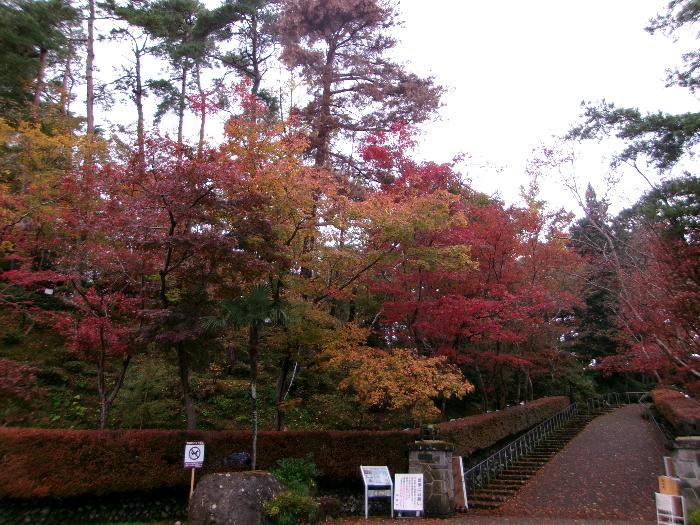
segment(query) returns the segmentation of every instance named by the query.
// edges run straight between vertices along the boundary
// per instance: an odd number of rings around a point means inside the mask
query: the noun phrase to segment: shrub
[[[467,457],[479,450],[485,449],[502,440],[528,429],[563,410],[569,405],[569,399],[565,397],[549,397],[538,399],[526,404],[513,407],[500,411],[458,419],[439,425],[442,438],[455,444],[455,455]]]
[[[678,391],[666,388],[657,388],[652,391],[652,398],[658,412],[671,424],[676,432],[680,435],[697,435],[700,431],[700,403],[696,400]]]
[[[322,496],[318,498],[320,506],[322,515],[325,518],[329,517],[334,518],[339,518],[341,514],[341,503],[339,499],[335,497],[329,496]]]
[[[2,341],[4,344],[9,346],[18,344],[21,340],[21,335],[18,331],[10,329],[4,333],[2,337]]]
[[[0,498],[24,498],[94,496],[132,492],[150,492],[188,487],[189,478],[182,464],[185,441],[205,441],[206,457],[202,474],[242,469],[223,466],[222,460],[233,452],[250,451],[251,432],[235,431],[128,430],[107,430],[103,431],[12,428],[0,428]],[[311,453],[322,472],[318,482],[328,485],[357,484],[360,479],[359,465],[387,465],[391,472],[406,472],[408,468],[408,446],[418,438],[417,431],[312,431],[260,432],[258,439],[258,469],[279,469],[278,460]],[[441,425],[444,438],[455,443],[459,455],[467,455],[476,450],[487,448],[505,438],[528,428],[555,414],[567,406],[567,398],[544,398],[524,405],[489,414],[460,419]],[[66,476],[64,470],[56,465],[70,466],[72,476]],[[290,470],[304,472],[306,468],[294,463]]]
[[[278,466],[271,471],[277,479],[290,490],[300,495],[310,495],[315,491],[316,485],[315,478],[319,475],[314,462],[312,453],[308,453],[304,458],[284,458],[277,461]]]
[[[688,514],[688,525],[700,525],[700,508],[697,508],[690,510]]]
[[[39,394],[45,393],[44,389],[39,387],[37,381],[37,374],[40,370],[35,367],[8,359],[4,359],[0,358],[0,394],[5,395],[9,395],[27,401],[29,401]]]
[[[263,514],[276,525],[284,525],[315,524],[319,522],[321,518],[321,508],[319,503],[312,497],[298,494],[292,491],[283,491],[270,500],[263,504]]]

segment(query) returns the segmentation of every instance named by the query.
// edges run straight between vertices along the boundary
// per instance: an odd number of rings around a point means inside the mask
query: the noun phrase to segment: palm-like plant
[[[280,298],[279,293],[273,293],[273,287],[267,283],[262,283],[255,286],[246,294],[234,299],[222,301],[219,306],[219,315],[215,318],[209,319],[208,325],[209,329],[223,329],[229,327],[240,328],[247,327],[248,333],[248,347],[250,366],[250,383],[251,405],[252,437],[251,469],[256,470],[258,421],[257,392],[258,368],[260,333],[263,326],[286,326],[288,319],[286,302]]]

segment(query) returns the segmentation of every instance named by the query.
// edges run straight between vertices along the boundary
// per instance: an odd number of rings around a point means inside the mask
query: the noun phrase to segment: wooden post
[[[190,501],[194,491],[195,471],[195,469],[194,466],[191,470],[191,481],[190,485],[189,500],[190,498]]]

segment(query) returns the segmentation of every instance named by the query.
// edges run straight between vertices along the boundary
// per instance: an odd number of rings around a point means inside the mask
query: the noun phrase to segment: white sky
[[[606,100],[645,111],[662,110],[672,112],[697,111],[697,99],[682,88],[665,88],[665,69],[680,63],[681,53],[689,48],[660,34],[650,35],[643,29],[653,16],[664,11],[667,0],[498,0],[436,0],[429,5],[423,0],[400,0],[403,22],[398,53],[418,74],[433,74],[437,81],[451,90],[445,97],[441,121],[426,126],[421,155],[431,160],[447,160],[460,151],[471,155],[471,167],[465,169],[477,189],[490,193],[499,192],[508,203],[517,200],[519,185],[527,185],[525,165],[533,150],[542,144],[552,145],[552,135],[561,135],[578,121],[581,100]],[[562,175],[570,179],[573,173],[584,187],[590,177],[600,194],[605,192],[604,177],[609,162],[600,157],[612,151],[611,145],[592,143],[577,149],[575,162],[564,169]],[[609,195],[617,207],[631,204],[646,187],[640,176],[629,172]],[[571,194],[560,185],[558,173],[541,182],[543,195],[554,204],[574,210]]]
[[[399,0],[404,25],[397,33],[400,42],[395,55],[417,74],[435,76],[437,82],[448,89],[439,121],[422,126],[423,134],[418,157],[441,162],[465,152],[470,158],[461,168],[477,190],[501,195],[509,204],[518,200],[519,186],[529,184],[525,169],[534,149],[555,144],[553,137],[562,135],[578,121],[581,100],[606,100],[645,111],[696,112],[699,100],[683,89],[665,87],[665,69],[680,64],[680,55],[693,45],[693,38],[678,44],[661,34],[650,35],[643,30],[650,18],[664,10],[667,0],[432,0]],[[562,185],[562,180],[575,181],[583,189],[590,179],[600,196],[607,194],[615,211],[632,204],[647,187],[640,176],[628,169],[617,184],[610,188],[605,178],[609,170],[609,156],[615,149],[612,141],[564,146],[575,149],[575,160],[539,180],[543,197],[553,206],[579,212],[571,192]],[[104,77],[114,76],[106,62],[117,59],[113,42],[96,53]],[[136,114],[130,105],[102,117],[133,123]],[[211,119],[208,136],[220,135],[221,120]],[[188,121],[188,134],[194,137],[199,127],[191,116]],[[173,133],[173,119],[166,119],[160,127]]]

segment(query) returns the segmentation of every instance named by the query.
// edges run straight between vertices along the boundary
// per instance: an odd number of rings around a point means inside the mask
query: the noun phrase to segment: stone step
[[[520,460],[511,464],[511,466],[518,467],[526,467],[524,468],[532,467],[538,469],[545,464],[547,463],[543,461],[526,461]]]
[[[535,467],[531,467],[513,468],[509,467],[508,469],[503,472],[508,475],[517,474],[529,477],[537,471],[539,470],[539,467],[533,468]]]
[[[485,489],[481,489],[473,495],[478,499],[484,501],[493,501],[502,502],[506,500],[514,494],[514,492],[509,492],[505,493],[495,492],[489,491]]]
[[[482,500],[475,498],[473,499],[469,499],[468,504],[470,509],[483,509],[490,510],[498,508],[502,502],[490,500]]]
[[[564,424],[551,432],[528,452],[516,460],[504,470],[494,477],[488,485],[480,488],[469,497],[469,508],[490,509],[496,509],[501,503],[514,494],[527,483],[528,479],[534,474],[555,455],[570,443],[573,438],[577,435],[597,416],[612,411],[613,407],[603,407],[586,414],[580,414],[572,417]]]
[[[518,489],[522,487],[528,480],[502,480],[498,479],[493,481],[488,485],[489,487],[500,488],[500,487],[507,488],[511,488]]]
[[[514,490],[501,488],[492,488],[490,484],[487,488],[482,488],[475,492],[475,495],[478,497],[483,495],[492,496],[508,496],[513,494],[517,491]]]
[[[525,474],[521,474],[516,472],[510,472],[504,471],[499,474],[497,478],[493,479],[505,480],[509,481],[518,479],[520,480],[527,481],[531,477]]]

